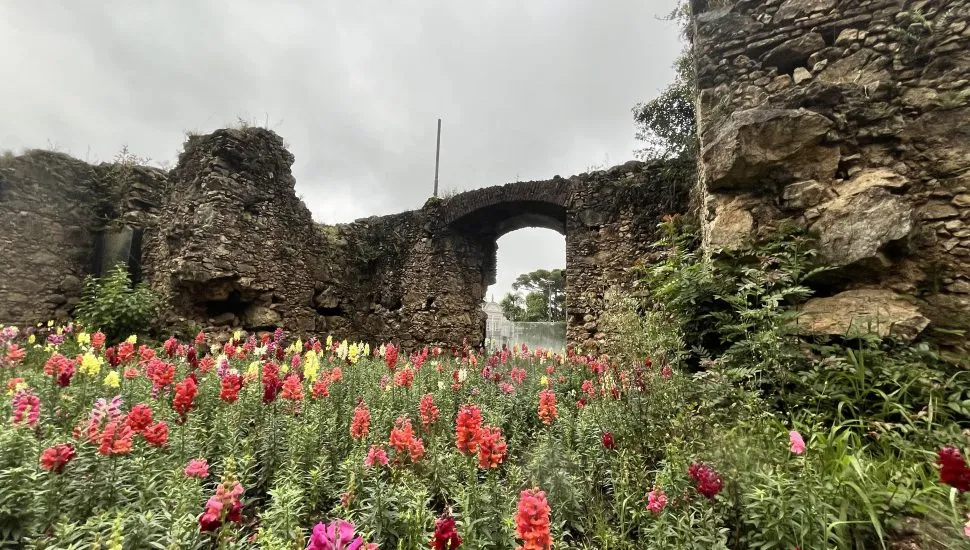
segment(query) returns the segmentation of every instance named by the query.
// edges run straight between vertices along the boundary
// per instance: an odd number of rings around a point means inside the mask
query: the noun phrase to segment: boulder
[[[856,336],[867,334],[876,334],[883,337],[892,336],[908,341],[913,341],[931,322],[921,314],[918,307],[890,290],[884,289],[858,289],[843,292],[831,297],[810,299],[801,309],[797,324],[799,334],[807,335]]]
[[[820,257],[826,264],[834,266],[845,266],[859,262],[881,261],[880,251],[886,244],[906,237],[913,229],[913,216],[912,207],[906,200],[879,187],[871,187],[855,194],[841,196],[820,206],[822,213],[811,228],[819,233]]]
[[[804,67],[807,61],[812,54],[826,47],[824,39],[820,33],[811,32],[787,41],[773,49],[765,55],[763,63],[764,67],[776,67],[781,74],[791,73],[797,67]]]
[[[712,195],[709,199],[709,208],[714,211],[714,217],[705,229],[705,243],[707,248],[715,250],[734,250],[742,247],[749,241],[754,229],[754,219],[741,198]]]
[[[708,189],[738,189],[760,187],[774,183],[788,183],[796,179],[813,179],[825,183],[834,177],[840,156],[838,147],[822,145],[822,140],[832,126],[832,122],[823,115],[804,109],[768,109],[757,108],[733,113],[710,143],[706,144],[702,153],[705,172],[705,183]]]
[[[280,326],[282,319],[281,315],[276,311],[267,306],[253,305],[246,309],[244,316],[244,323],[246,327],[270,327]]]

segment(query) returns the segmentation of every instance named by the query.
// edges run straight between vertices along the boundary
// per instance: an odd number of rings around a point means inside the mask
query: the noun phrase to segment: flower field
[[[970,471],[958,449],[927,449],[920,460],[879,461],[882,452],[861,441],[856,430],[788,423],[761,411],[717,377],[688,374],[645,357],[621,364],[608,358],[516,348],[485,355],[471,348],[409,350],[344,342],[287,340],[281,333],[235,338],[220,346],[201,333],[192,341],[167,340],[156,348],[134,339],[107,343],[103,334],[68,325],[22,331],[9,327],[0,331],[0,387],[6,390],[0,434],[0,541],[37,548],[435,548],[747,548],[751,541],[775,541],[778,548],[821,548],[883,538],[900,516],[932,517],[935,525],[958,538],[962,527],[961,492],[970,488]]]

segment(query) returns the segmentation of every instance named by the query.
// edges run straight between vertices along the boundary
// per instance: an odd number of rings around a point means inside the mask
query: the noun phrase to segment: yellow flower
[[[29,388],[28,384],[25,382],[19,382],[6,392],[9,395],[13,395],[20,391]]]
[[[354,343],[349,346],[347,354],[348,358],[352,364],[356,364],[358,360],[359,349],[356,343]]]
[[[137,336],[135,335],[131,335],[125,340],[129,343],[133,345],[137,343]]]
[[[241,337],[241,331],[238,330],[233,333],[233,340],[237,342],[240,341]]]
[[[549,382],[547,376],[543,375],[540,379],[540,384],[544,386],[548,386]]]
[[[101,360],[89,352],[83,356],[80,364],[79,371],[90,376],[95,376],[99,374],[101,369]]]
[[[48,328],[53,327],[54,323],[54,321],[53,320],[49,320],[47,324]]]
[[[33,345],[36,341],[36,336],[33,334],[31,334],[28,338],[28,344]]]
[[[253,377],[257,375],[259,370],[260,364],[258,361],[254,361],[248,366],[247,370],[246,375],[250,377]]]
[[[326,347],[328,350],[332,348],[333,340],[332,335],[328,335],[326,339]]]
[[[547,350],[546,354],[546,358],[552,358],[553,356],[551,350]]]
[[[76,340],[78,344],[90,344],[90,335],[84,331],[80,331],[76,336]]]
[[[103,385],[107,387],[114,388],[120,387],[120,378],[117,371],[110,371],[105,377],[103,381]]]
[[[311,349],[306,352],[303,362],[303,368],[304,378],[312,382],[316,380],[319,372],[319,361],[315,352]]]
[[[363,356],[366,357],[370,357],[371,350],[370,349],[369,343],[364,345],[364,349]]]

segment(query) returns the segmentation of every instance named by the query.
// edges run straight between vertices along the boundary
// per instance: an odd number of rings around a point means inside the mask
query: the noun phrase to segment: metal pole
[[[440,117],[437,121],[437,132],[436,155],[435,168],[434,189],[434,193],[433,195],[436,199],[438,196],[438,185],[440,150],[441,128],[441,121]]]

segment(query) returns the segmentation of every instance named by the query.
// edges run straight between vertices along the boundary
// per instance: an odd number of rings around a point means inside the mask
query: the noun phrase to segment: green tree
[[[523,321],[526,312],[523,306],[524,302],[522,297],[517,293],[510,292],[501,300],[500,305],[504,316],[511,321]]]
[[[637,151],[637,155],[644,160],[662,160],[678,157],[685,160],[695,159],[698,151],[697,125],[695,112],[696,80],[692,51],[689,42],[674,63],[675,78],[656,98],[636,105],[633,109],[637,140],[644,141],[645,147]],[[682,32],[686,35],[689,30],[688,26],[690,7],[688,2],[682,2],[668,15],[667,20],[675,20],[680,24]]]
[[[561,321],[565,319],[565,271],[561,269],[546,270],[542,269],[519,275],[512,287],[516,292],[525,291],[526,315],[530,321]]]

